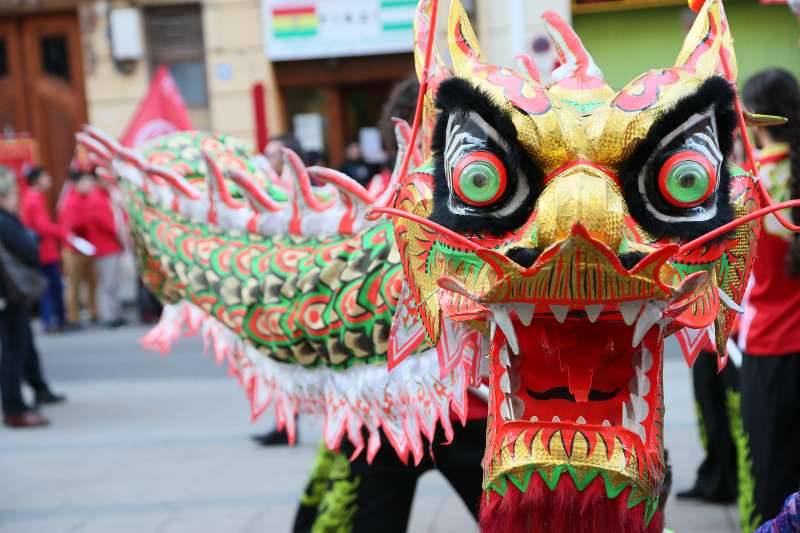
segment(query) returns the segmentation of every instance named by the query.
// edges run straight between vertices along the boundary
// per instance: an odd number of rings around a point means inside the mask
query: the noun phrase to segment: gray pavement
[[[95,533],[238,532],[279,533],[289,531],[297,499],[311,463],[320,434],[313,419],[301,418],[301,441],[296,448],[263,449],[254,445],[247,436],[271,425],[268,414],[252,425],[245,396],[224,369],[205,356],[197,339],[182,340],[168,358],[143,351],[137,343],[143,328],[129,328],[112,332],[98,330],[38,338],[46,370],[55,389],[70,396],[67,404],[46,410],[54,425],[42,430],[13,431],[0,427],[0,533]],[[665,362],[667,415],[666,440],[673,464],[675,490],[689,486],[702,453],[696,430],[688,370],[677,354],[670,352]],[[463,505],[441,476],[433,472],[424,476],[418,487],[409,532],[450,533],[476,531],[476,527]],[[677,532],[737,532],[735,508],[683,503],[671,498],[667,508],[668,526]]]

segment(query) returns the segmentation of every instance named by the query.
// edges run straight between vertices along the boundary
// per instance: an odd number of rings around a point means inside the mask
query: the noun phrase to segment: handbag
[[[33,303],[38,301],[48,286],[48,280],[35,269],[28,266],[23,263],[0,242],[0,273],[6,289],[6,298],[8,303],[20,305]]]

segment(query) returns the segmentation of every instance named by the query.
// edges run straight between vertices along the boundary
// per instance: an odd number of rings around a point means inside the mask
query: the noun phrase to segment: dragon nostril
[[[629,252],[627,253],[623,253],[618,256],[623,266],[628,270],[630,270],[638,264],[641,260],[645,258],[647,254],[643,252]]]
[[[507,257],[521,266],[527,268],[532,266],[540,254],[540,250],[533,248],[512,248],[505,253]]]

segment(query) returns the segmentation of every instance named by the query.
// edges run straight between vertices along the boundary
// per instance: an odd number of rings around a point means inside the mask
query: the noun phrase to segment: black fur
[[[442,83],[438,91],[436,104],[440,111],[432,142],[434,157],[434,207],[431,220],[456,231],[471,234],[489,234],[499,236],[519,228],[528,220],[534,207],[535,200],[541,191],[544,174],[519,144],[516,129],[510,118],[482,91],[474,87],[466,80],[459,78],[451,78]],[[507,151],[495,145],[492,150],[505,164],[508,177],[507,193],[493,205],[482,208],[472,208],[476,214],[460,215],[451,213],[447,206],[451,193],[445,174],[443,152],[445,148],[447,123],[451,113],[460,111],[474,111],[493,127],[509,147]],[[521,208],[505,218],[486,216],[502,207],[516,189],[517,179],[528,179],[529,193]]]
[[[623,254],[618,255],[618,257],[623,266],[628,270],[632,269],[643,259],[648,255],[642,252],[628,252]]]
[[[512,248],[505,253],[507,257],[521,266],[527,268],[532,266],[541,253],[541,250],[533,248]]]
[[[619,170],[627,204],[632,215],[645,230],[656,237],[676,237],[684,241],[692,240],[732,220],[734,216],[729,197],[730,176],[727,166],[727,158],[733,149],[733,136],[737,123],[734,107],[735,92],[730,83],[722,77],[712,77],[705,81],[695,93],[684,98],[655,122],[646,136],[622,165]],[[694,114],[708,109],[712,104],[715,108],[719,146],[724,158],[719,178],[720,182],[717,197],[717,215],[710,220],[698,222],[668,223],[659,220],[647,211],[644,200],[639,191],[637,182],[640,171],[650,158],[662,139],[685,122]],[[659,168],[653,168],[652,179],[656,179]]]

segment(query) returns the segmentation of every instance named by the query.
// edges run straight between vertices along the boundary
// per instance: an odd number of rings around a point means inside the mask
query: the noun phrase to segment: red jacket
[[[62,200],[58,208],[58,221],[64,231],[88,240],[88,233],[85,220],[88,212],[90,202],[88,194],[84,195],[77,192],[76,188],[73,186],[66,191]]]
[[[46,195],[35,187],[31,187],[26,190],[21,204],[20,215],[22,222],[36,233],[39,239],[39,247],[40,263],[45,264],[57,263],[60,259],[60,246],[68,233],[53,220],[49,210]]]
[[[86,196],[86,208],[79,211],[79,215],[75,223],[77,227],[83,228],[85,232],[85,238],[96,247],[96,258],[123,252],[123,247],[119,235],[109,193],[103,187],[96,187],[94,191]]]

